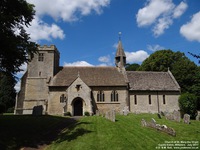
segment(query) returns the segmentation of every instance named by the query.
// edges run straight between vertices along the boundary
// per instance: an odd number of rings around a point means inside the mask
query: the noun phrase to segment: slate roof
[[[127,71],[127,75],[129,82],[130,90],[142,90],[159,91],[163,90],[166,91],[180,91],[180,87],[173,76],[170,71],[166,72],[156,72],[134,71]]]
[[[78,76],[89,86],[127,86],[127,84],[125,81],[125,79],[122,73],[119,72],[116,67],[61,67],[60,70],[54,77],[50,84],[50,86],[69,86]]]

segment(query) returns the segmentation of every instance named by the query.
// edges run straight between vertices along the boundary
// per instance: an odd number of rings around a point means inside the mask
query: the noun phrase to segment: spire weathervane
[[[119,41],[121,41],[121,34],[123,33],[120,32],[118,33],[119,37]]]

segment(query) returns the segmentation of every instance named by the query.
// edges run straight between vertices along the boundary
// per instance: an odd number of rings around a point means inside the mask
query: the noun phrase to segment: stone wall
[[[161,113],[161,111],[166,112],[172,112],[175,110],[179,110],[178,101],[178,100],[180,93],[178,92],[156,92],[146,91],[142,92],[140,91],[131,91],[130,94],[130,111],[134,113],[158,113],[158,109]],[[149,95],[151,95],[151,104],[149,104]],[[165,95],[165,105],[163,102],[163,95]],[[135,104],[135,94],[137,98],[137,104]],[[158,107],[159,104],[159,109]]]

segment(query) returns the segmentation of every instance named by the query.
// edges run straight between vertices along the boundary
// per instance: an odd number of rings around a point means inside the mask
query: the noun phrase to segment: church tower
[[[119,38],[117,50],[115,57],[115,63],[117,68],[119,68],[119,71],[122,72],[125,70],[126,60],[126,56],[122,45],[121,38],[121,32],[119,32]]]

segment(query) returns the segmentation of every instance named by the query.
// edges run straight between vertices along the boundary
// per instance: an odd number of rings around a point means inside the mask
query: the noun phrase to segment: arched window
[[[64,103],[65,102],[65,98],[63,93],[60,97],[60,103]]]
[[[118,101],[118,95],[117,90],[116,92],[115,90],[111,92],[111,102],[115,102]]]
[[[102,91],[98,91],[97,96],[97,102],[104,102],[104,92]]]

